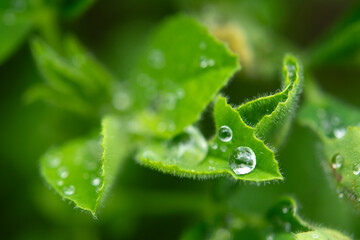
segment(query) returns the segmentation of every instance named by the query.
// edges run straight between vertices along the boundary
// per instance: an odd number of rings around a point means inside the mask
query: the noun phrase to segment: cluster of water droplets
[[[229,153],[228,158],[228,163],[229,167],[233,170],[235,174],[240,175],[248,174],[255,169],[256,163],[256,156],[254,152],[250,147],[244,146],[238,146]],[[221,141],[216,141],[209,147],[214,151],[219,151],[222,153],[228,152],[229,148],[229,144],[233,138],[233,130],[228,126],[224,125],[219,128],[217,134],[217,138]]]
[[[346,133],[347,131],[346,126],[338,115],[335,114],[327,111],[322,108],[317,111],[317,116],[321,125],[321,126],[325,133],[328,137],[342,138]]]

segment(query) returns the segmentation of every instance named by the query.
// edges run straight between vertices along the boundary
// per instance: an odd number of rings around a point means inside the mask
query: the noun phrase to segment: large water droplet
[[[344,160],[343,156],[341,154],[338,154],[334,155],[331,161],[331,164],[332,168],[337,169],[341,168]]]
[[[356,164],[355,166],[354,164],[353,171],[354,176],[355,175],[359,175],[360,173],[360,164]]]
[[[64,179],[68,177],[69,175],[69,171],[68,173],[67,167],[63,166],[59,168],[58,167],[57,173],[60,178]]]
[[[255,168],[256,164],[256,156],[252,149],[248,147],[243,147],[241,146],[232,151],[229,156],[229,161],[228,163],[230,167],[235,173],[239,175],[246,174],[250,172]]]
[[[73,195],[75,192],[75,187],[72,185],[68,185],[70,186],[65,186],[63,187],[63,191],[64,195],[69,196]]]
[[[158,69],[162,69],[165,65],[165,57],[162,51],[157,49],[153,49],[149,54],[148,57],[148,61],[149,65],[153,67],[154,68]]]
[[[223,142],[227,142],[231,141],[232,137],[232,131],[230,127],[223,125],[225,126],[221,126],[218,131],[218,135],[219,139]]]

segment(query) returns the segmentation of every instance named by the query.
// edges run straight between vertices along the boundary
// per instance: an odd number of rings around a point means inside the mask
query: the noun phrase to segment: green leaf
[[[309,96],[306,102],[300,111],[299,118],[300,123],[311,128],[318,136],[322,144],[322,151],[327,161],[328,171],[331,172],[339,189],[339,196],[345,195],[348,199],[352,200],[356,206],[359,206],[360,190],[360,181],[358,175],[360,172],[360,150],[358,146],[360,145],[360,126],[359,128],[360,111],[353,107],[345,104],[332,97],[321,92],[314,83],[309,82]]]
[[[297,207],[295,201],[290,197],[284,197],[276,204],[270,210],[267,215],[268,219],[273,226],[273,231],[279,236],[284,236],[281,238],[274,238],[277,239],[284,239],[311,240],[315,239],[324,240],[350,240],[350,238],[337,231],[320,227],[316,227],[309,224],[300,218],[297,213],[296,209]],[[286,235],[281,235],[285,233]]]
[[[230,106],[223,97],[219,97],[215,105],[214,114],[217,126],[226,125],[232,129],[233,135],[231,142],[225,145],[218,140],[212,144],[212,148],[209,152],[206,141],[199,131],[193,127],[187,129],[184,134],[179,135],[169,141],[163,140],[154,144],[149,145],[140,151],[137,158],[140,164],[171,174],[185,177],[198,178],[205,178],[229,175],[238,180],[263,181],[275,179],[283,179],[278,169],[278,165],[275,159],[274,154],[263,142],[255,137],[255,130],[244,123],[241,119],[237,111]],[[229,165],[228,160],[231,151],[240,146],[245,146],[250,148],[255,152],[257,165],[254,170],[247,174],[243,175],[236,175]],[[214,149],[214,144],[219,147]]]
[[[22,43],[25,38],[32,28],[34,24],[34,20],[33,16],[31,12],[27,10],[26,5],[29,4],[27,1],[19,1],[20,5],[11,6],[10,1],[5,0],[4,5],[0,5],[0,34],[1,38],[0,51],[0,64],[2,64]],[[6,2],[10,2],[7,5]],[[21,6],[24,5],[24,7]]]
[[[108,116],[103,119],[101,136],[74,140],[58,148],[51,149],[41,158],[41,171],[42,175],[48,184],[62,197],[75,203],[76,207],[89,211],[95,216],[97,210],[113,183],[118,170],[126,154],[126,146],[125,137],[123,136],[124,128],[118,118],[112,116]]]
[[[134,74],[134,81],[131,82],[133,91],[139,107],[147,108],[139,117],[152,134],[169,138],[181,133],[185,128],[199,119],[202,112],[215,96],[218,91],[226,84],[229,79],[239,68],[236,56],[229,52],[227,48],[212,37],[205,28],[189,17],[179,16],[170,19],[158,28],[151,41]]]
[[[79,113],[79,114],[97,116],[102,114],[106,106],[107,108],[111,101],[110,84],[115,80],[74,38],[68,37],[64,42],[65,53],[61,55],[55,51],[41,39],[34,39],[31,43],[33,54],[39,69],[47,83],[41,87],[37,86],[29,90],[26,96],[28,100],[35,100],[39,98],[52,103],[65,109]]]
[[[256,136],[275,147],[281,145],[287,135],[293,119],[302,88],[302,77],[299,64],[293,56],[287,55],[284,59],[282,73],[283,71],[283,87],[282,91],[270,96],[262,97],[246,103],[242,105],[237,109],[246,124],[256,129]]]
[[[178,153],[182,148],[180,143],[175,149],[173,146],[169,148],[168,141],[162,141],[141,150],[138,159],[140,163],[158,170],[180,176],[199,178],[205,178],[229,175],[238,180],[259,181],[265,181],[277,179],[282,179],[275,156],[273,151],[266,146],[266,143],[271,143],[279,145],[285,136],[290,126],[301,88],[300,68],[295,58],[289,55],[284,58],[283,72],[284,76],[283,91],[267,97],[263,97],[244,104],[234,109],[226,101],[225,97],[219,97],[215,103],[214,112],[217,133],[223,127],[228,128],[231,133],[230,139],[221,139],[218,134],[210,142],[211,147],[209,152],[205,147],[199,147],[198,151],[202,153],[190,158]],[[234,153],[239,149],[246,149],[250,148],[253,153],[253,157],[252,164],[242,169],[238,168],[230,162],[236,161],[234,157],[238,153]],[[177,154],[172,154],[174,148]],[[205,144],[199,143],[198,147]]]

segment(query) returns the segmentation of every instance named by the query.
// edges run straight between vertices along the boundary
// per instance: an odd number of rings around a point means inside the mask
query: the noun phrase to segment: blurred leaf
[[[293,56],[287,55],[284,59],[282,73],[283,71],[283,87],[282,91],[269,96],[259,98],[241,105],[238,109],[241,117],[245,123],[256,130],[256,136],[265,142],[277,147],[283,142],[288,132],[297,107],[297,103],[302,89],[302,78],[299,64]]]
[[[216,41],[208,32],[205,28],[201,26],[193,19],[183,16],[179,16],[170,19],[160,26],[153,36],[150,46],[143,57],[135,74],[135,78],[132,82],[137,104],[141,106],[147,106],[146,112],[139,117],[153,134],[169,138],[182,132],[184,128],[190,125],[200,118],[201,113],[209,103],[214,98],[216,93],[225,85],[230,78],[239,68],[236,57],[222,44]]]
[[[336,23],[332,29],[328,32],[318,41],[314,45],[309,48],[307,57],[308,63],[311,67],[315,67],[327,64],[342,64],[346,66],[359,66],[360,62],[359,56],[360,54],[360,4],[357,3],[356,5],[351,7],[349,12],[341,20]]]
[[[28,2],[24,0],[20,0],[13,4],[11,4],[11,1],[3,0],[0,6],[0,34],[1,38],[0,51],[0,65],[20,46],[25,38],[32,28],[34,24],[34,17],[31,11],[29,11]]]
[[[99,205],[104,199],[104,197],[113,183],[118,169],[126,154],[126,146],[123,127],[118,118],[111,116],[106,116],[102,122],[102,130],[101,137],[84,138],[72,141],[58,148],[51,149],[41,158],[41,172],[47,183],[63,197],[75,203],[76,207],[89,211],[95,216]]]
[[[297,214],[296,209],[297,207],[295,201],[290,197],[286,197],[282,199],[268,212],[267,217],[273,225],[273,229],[277,234],[275,239],[284,239],[311,240],[315,239],[324,240],[350,240],[350,238],[337,231],[320,227],[316,227],[312,226],[301,219]]]
[[[73,18],[77,17],[82,14],[89,8],[93,5],[96,0],[63,0],[61,6],[61,14],[66,18]]]
[[[359,206],[360,190],[360,180],[358,176],[360,173],[360,129],[359,125],[360,121],[360,110],[342,103],[334,98],[321,92],[314,83],[310,82],[308,87],[309,91],[307,100],[300,112],[299,116],[299,120],[302,124],[311,128],[318,136],[322,144],[322,149],[327,161],[328,171],[331,171],[339,189],[339,196],[342,197],[343,195],[354,202],[355,206]]]
[[[45,85],[33,87],[28,91],[26,96],[29,101],[40,99],[53,103],[57,106],[84,115],[97,116],[107,110],[108,106],[111,101],[110,85],[115,79],[73,38],[67,38],[64,44],[65,54],[61,55],[56,52],[42,40],[38,39],[34,39],[31,44],[33,54],[39,69],[47,82]]]

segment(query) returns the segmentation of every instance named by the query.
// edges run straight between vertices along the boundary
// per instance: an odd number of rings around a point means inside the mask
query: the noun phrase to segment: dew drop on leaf
[[[346,129],[345,127],[342,127],[334,129],[334,136],[337,138],[342,138],[346,133]]]
[[[312,235],[313,239],[318,239],[319,237],[319,235],[318,234],[314,234]]]
[[[213,143],[211,146],[211,149],[216,150],[218,149],[218,144],[217,143]]]
[[[235,173],[236,174],[240,175],[249,173],[255,168],[256,164],[256,156],[252,149],[248,147],[238,147],[231,152],[229,156],[229,161],[228,163],[230,167]]]
[[[354,176],[355,175],[359,175],[360,173],[360,164],[356,164],[355,166],[354,164],[353,171]]]
[[[64,186],[63,189],[64,195],[69,196],[73,195],[75,192],[75,187],[72,185],[68,185],[70,186]]]
[[[99,186],[100,182],[101,182],[100,178],[96,178],[92,179],[91,185],[92,184],[94,186]]]
[[[58,168],[57,173],[60,178],[65,179],[69,176],[69,173],[67,167],[63,166],[62,166]]]
[[[58,186],[61,186],[65,183],[61,180],[58,180],[57,183]]]
[[[221,126],[218,131],[218,135],[219,139],[223,142],[227,142],[231,141],[232,137],[232,131],[230,127],[223,125],[225,126]]]
[[[337,169],[341,168],[343,163],[344,158],[343,157],[341,154],[337,154],[335,155],[334,155],[331,161],[331,164],[332,168]]]
[[[226,152],[227,151],[227,147],[225,146],[221,146],[220,148],[221,152]]]
[[[123,91],[118,91],[120,92],[115,93],[112,101],[113,105],[117,110],[122,111],[126,110],[127,109],[131,106],[131,99],[128,93],[127,93]]]
[[[52,156],[47,159],[47,163],[48,167],[52,168],[56,168],[60,165],[61,161],[61,158],[57,156]]]

